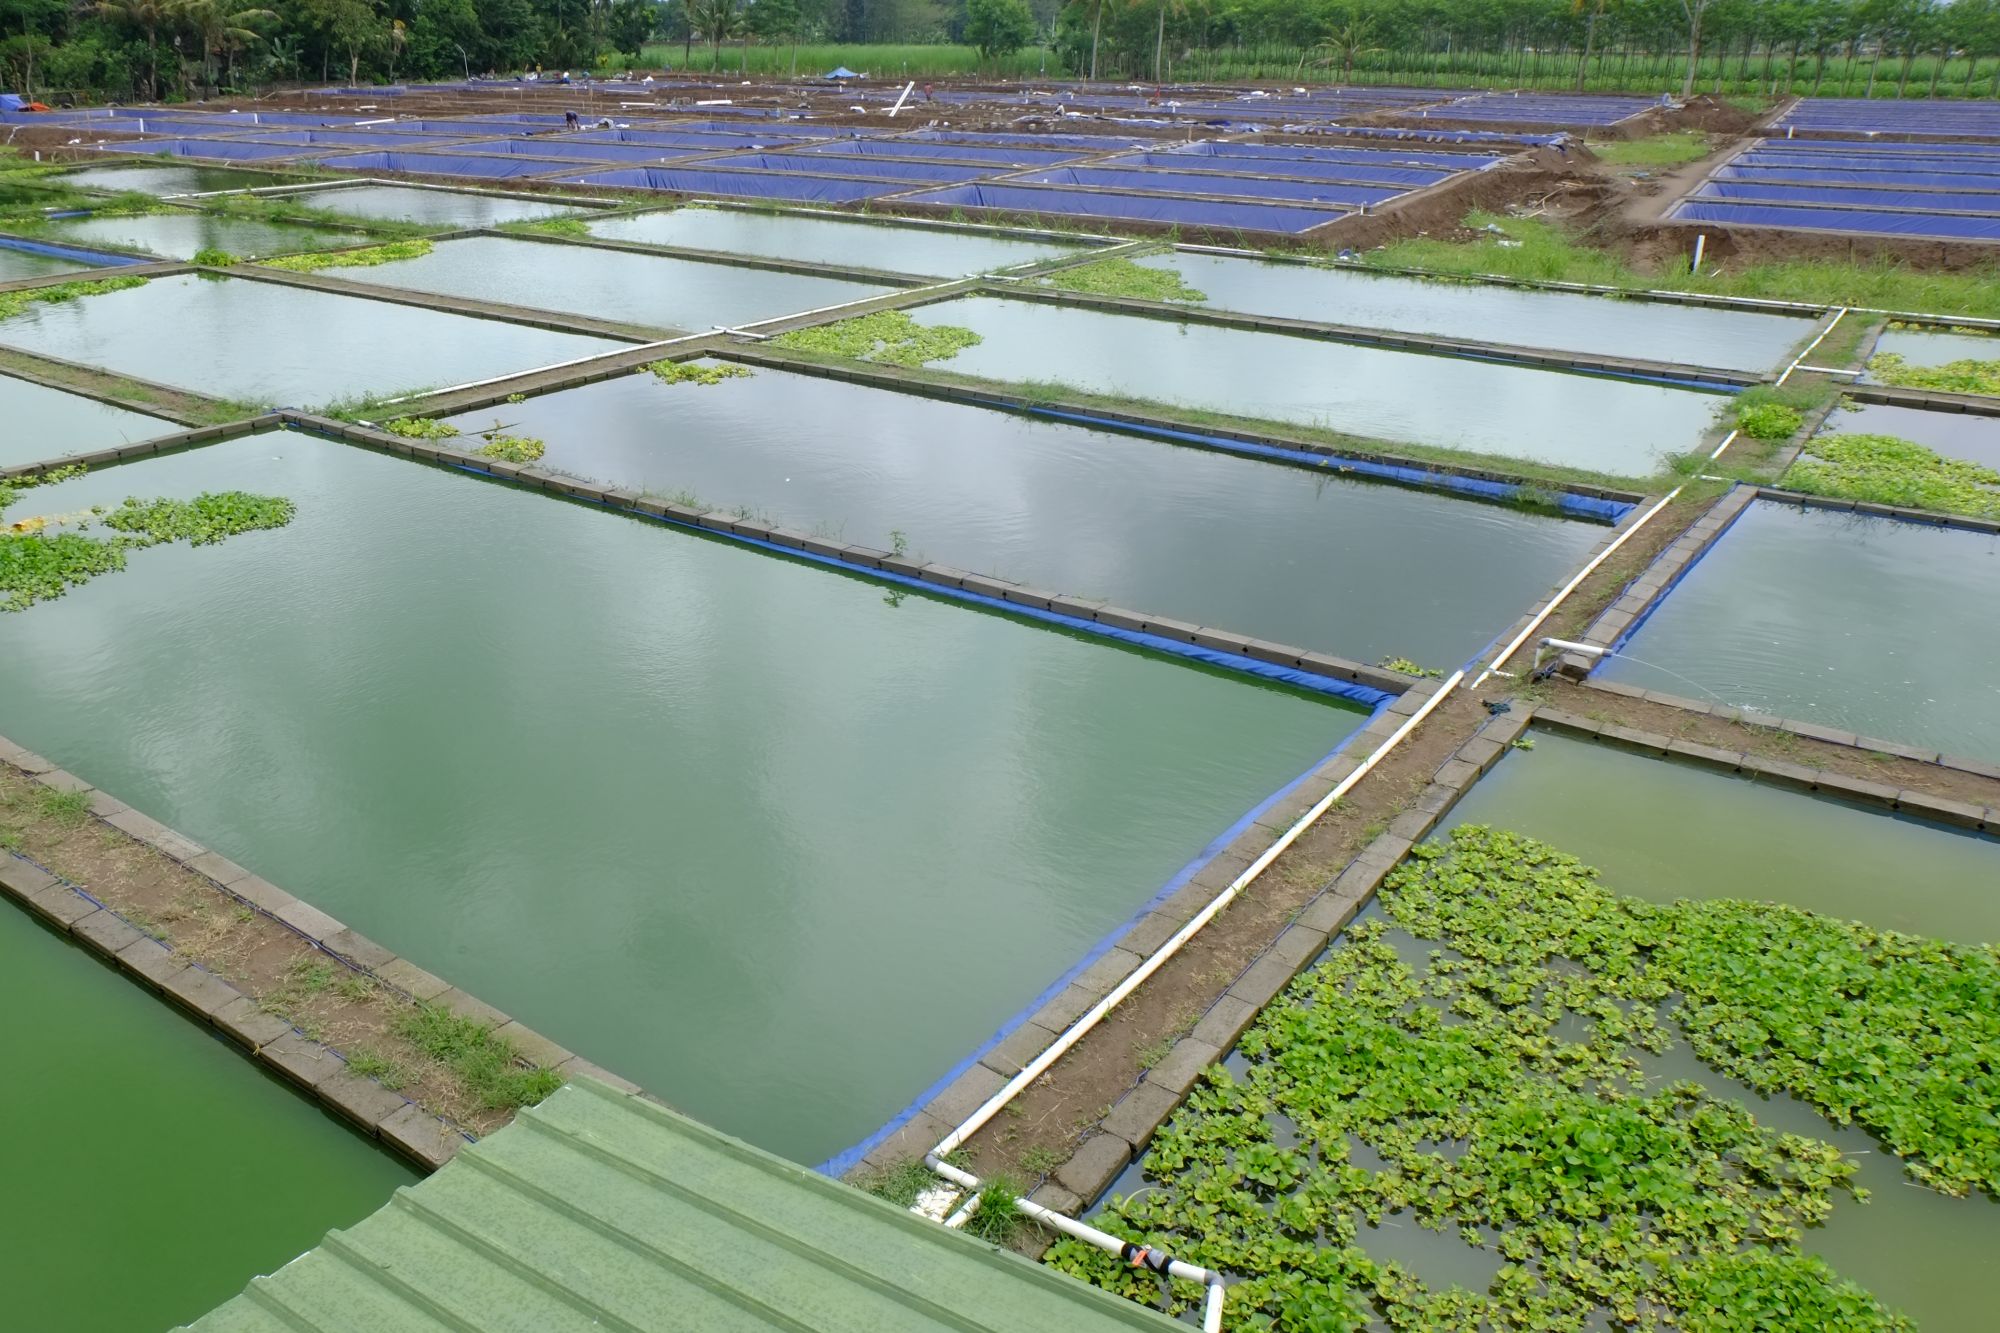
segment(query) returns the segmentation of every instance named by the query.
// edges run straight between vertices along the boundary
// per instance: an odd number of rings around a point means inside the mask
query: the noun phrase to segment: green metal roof
[[[265,1278],[190,1326],[197,1333],[273,1333],[462,1330],[793,1330],[893,1333],[903,1330],[1155,1330],[1183,1328],[1159,1314],[951,1230],[601,1083],[579,1079],[458,1156],[426,1181],[401,1189],[377,1212]]]

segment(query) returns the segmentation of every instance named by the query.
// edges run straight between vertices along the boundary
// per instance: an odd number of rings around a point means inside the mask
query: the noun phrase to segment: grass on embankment
[[[1643,167],[1676,167],[1705,157],[1712,151],[1708,136],[1698,131],[1678,131],[1649,137],[1625,141],[1587,144],[1588,148],[1599,160],[1610,164]]]
[[[1649,269],[1635,267],[1612,253],[1582,244],[1552,222],[1475,212],[1466,218],[1467,227],[1498,226],[1502,235],[1486,234],[1469,243],[1423,238],[1403,240],[1366,254],[1363,261],[1372,266],[1425,268],[1443,275],[1488,275],[1527,280],[1582,283],[1634,290],[1661,289],[1726,296],[2000,319],[2000,262],[1950,273],[1924,271],[1889,262],[1860,263],[1813,260],[1721,263],[1699,276],[1690,276],[1685,259]]]

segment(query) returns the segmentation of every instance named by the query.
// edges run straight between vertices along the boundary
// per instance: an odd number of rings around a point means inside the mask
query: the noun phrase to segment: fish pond
[[[302,192],[287,197],[293,201],[320,210],[347,215],[359,219],[378,219],[463,228],[488,227],[508,222],[544,220],[574,211],[566,201],[543,202],[530,199],[409,186],[359,185]]]
[[[1790,506],[1767,500],[1752,504],[1619,649],[1596,669],[1608,679],[1987,761],[2000,761],[2000,676],[1967,665],[2000,661],[2000,619],[1986,613],[2000,594],[2000,536],[1874,516]]]
[[[370,284],[581,314],[655,329],[705,331],[718,325],[743,325],[790,313],[851,302],[884,294],[883,287],[792,273],[630,253],[589,246],[498,237],[474,237],[441,243],[424,257],[346,271],[345,275]]]
[[[0,1052],[20,1075],[0,1103],[0,1129],[14,1145],[6,1166],[8,1208],[0,1211],[0,1284],[5,1284],[8,1327],[47,1333],[150,1333],[189,1320],[315,1245],[329,1229],[351,1225],[376,1210],[415,1174],[259,1069],[237,1049],[7,903],[0,906]]]
[[[936,277],[955,277],[1057,258],[1074,252],[1074,248],[1044,241],[962,230],[852,221],[717,208],[685,207],[677,209],[595,220],[588,224],[592,234],[603,239],[806,261]]]
[[[368,394],[438,388],[615,350],[628,344],[246,279],[190,274],[153,279],[142,286],[60,303],[39,303],[0,324],[0,343],[240,402],[314,406]]]
[[[177,431],[177,424],[25,380],[0,374],[0,420],[8,424],[0,436],[0,469],[133,442]]]
[[[712,384],[666,384],[645,371],[452,419],[466,435],[498,425],[548,442],[547,465],[627,488],[696,498],[706,507],[742,507],[798,530],[885,550],[901,542],[912,556],[1145,612],[1367,661],[1400,656],[1438,669],[1456,666],[1566,574],[1605,533],[1599,525],[1333,475],[1323,470],[1238,457],[804,375],[761,369]],[[1404,553],[1393,565],[1375,563],[1390,548]]]
[[[177,211],[136,216],[92,217],[61,223],[50,236],[69,244],[110,247],[188,261],[202,250],[220,250],[240,258],[263,257],[368,244],[366,236],[321,229]]]
[[[189,194],[242,190],[273,186],[282,183],[282,178],[268,174],[231,168],[187,165],[119,165],[92,167],[64,174],[60,179],[63,184],[118,193],[134,192],[166,197]]]
[[[35,493],[49,510],[236,488],[295,502],[291,525],[209,546],[135,551],[128,568],[0,621],[0,734],[9,735],[698,1118],[805,1162],[818,1162],[873,1131],[1055,981],[1251,809],[1332,751],[1366,716],[1354,707],[507,486],[299,434],[271,433],[96,472]]]
[[[4,238],[0,238],[0,284],[86,271],[92,266],[81,260],[36,252],[6,244]]]
[[[1830,414],[1819,434],[1863,434],[1884,435],[1911,441],[1947,457],[1965,460],[1989,468],[2000,469],[2000,417],[1922,409],[1896,405],[1853,402],[1849,400]]]
[[[976,296],[929,305],[911,312],[918,324],[970,328],[982,341],[941,364],[943,369],[1002,381],[1051,384],[1240,416],[1329,429],[1373,440],[1437,447],[1505,459],[1534,461],[1618,476],[1651,476],[1673,455],[1700,445],[1726,397],[1654,384],[1466,359]]]
[[[1177,252],[1139,259],[1140,266],[1175,272],[1213,308],[1328,323],[1479,340],[1494,343],[1742,371],[1764,371],[1783,363],[1814,328],[1812,319],[1518,288],[1495,284],[1430,280],[1373,274],[1350,268],[1330,268]]]

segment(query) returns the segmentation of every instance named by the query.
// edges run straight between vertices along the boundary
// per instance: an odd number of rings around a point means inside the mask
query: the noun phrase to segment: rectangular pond
[[[1990,468],[2000,468],[2000,417],[1845,400],[1827,419],[1819,434],[1880,434],[1913,441],[1948,457],[1965,460]]]
[[[0,435],[0,469],[143,440],[181,429],[174,423],[0,373],[0,421],[7,423]]]
[[[1656,609],[1620,651],[1597,668],[1607,678],[1686,697],[1711,698],[1758,711],[1988,761],[2000,760],[2000,678],[1985,667],[2000,660],[2000,619],[1989,612],[2000,596],[2000,536],[1759,500],[1745,512]]]
[[[793,561],[318,438],[269,434],[99,472],[41,492],[50,508],[232,488],[292,498],[293,525],[211,546],[158,548],[58,600],[0,620],[0,729],[698,1118],[809,1163],[869,1134],[1079,960],[1251,808],[1318,761],[1363,719],[1353,708]]]
[[[288,196],[302,205],[363,219],[381,219],[460,228],[488,227],[507,222],[545,220],[575,211],[565,200],[543,202],[511,197],[408,186],[361,185],[310,191]]]
[[[61,223],[50,237],[74,245],[95,245],[146,253],[172,259],[189,260],[204,249],[221,250],[240,258],[265,257],[370,244],[366,235],[189,212],[172,212],[130,217],[92,217]]]
[[[11,1143],[6,1174],[9,1205],[0,1216],[0,1272],[11,1328],[99,1333],[149,1333],[195,1319],[259,1274],[273,1271],[319,1242],[327,1229],[354,1224],[384,1204],[414,1173],[270,1076],[219,1036],[37,923],[9,901],[0,903],[0,1050],[20,1075],[0,1103],[0,1127]]]
[[[1811,319],[1506,287],[1495,284],[1431,281],[1357,271],[1199,254],[1163,254],[1138,260],[1142,266],[1178,272],[1213,308],[1305,320],[1733,370],[1761,372],[1782,364],[1813,330]]]
[[[272,186],[281,183],[281,178],[265,173],[231,168],[187,165],[118,165],[91,167],[65,174],[59,178],[61,183],[77,187],[115,192],[136,192],[165,197],[177,195],[238,190]]]
[[[984,340],[943,365],[947,370],[1011,382],[1040,382],[1210,411],[1330,429],[1376,440],[1434,446],[1505,459],[1530,460],[1619,476],[1651,476],[1671,456],[1697,447],[1726,398],[1653,384],[1473,360],[975,296],[934,304],[910,312],[921,324],[968,326]]]
[[[91,266],[79,260],[40,253],[11,246],[0,240],[0,283],[9,283],[27,279],[86,272]]]
[[[1887,354],[1898,356],[1910,366],[1928,368],[1964,360],[1992,362],[2000,359],[2000,336],[1943,332],[1924,329],[1904,329],[1890,328],[1882,333],[1871,353],[1871,357]],[[1862,376],[1863,382],[1879,382],[1879,377],[1871,373]]]
[[[467,434],[498,423],[549,443],[545,464],[628,488],[691,493],[713,508],[745,507],[796,529],[887,550],[899,539],[922,558],[1133,609],[1371,662],[1399,655],[1436,668],[1455,667],[1580,562],[1605,531],[1595,525],[1120,435],[815,377],[758,369],[750,378],[669,386],[642,372],[453,419]],[[1390,568],[1374,563],[1390,548],[1403,554]]]
[[[592,234],[605,239],[809,261],[936,277],[955,277],[1060,257],[1074,248],[1046,242],[917,226],[837,220],[719,208],[685,207],[679,209],[596,220],[588,224]]]
[[[346,277],[373,284],[581,314],[661,330],[705,331],[718,325],[736,326],[884,294],[889,288],[816,276],[622,252],[589,246],[497,237],[474,237],[440,243],[428,256],[347,271]]]
[[[191,274],[154,279],[142,286],[55,304],[41,303],[0,324],[0,342],[225,399],[305,407],[376,393],[442,387],[615,350],[629,344],[250,280]]]
[[[1625,750],[1610,744],[1540,730],[1532,732],[1533,750],[1511,752],[1458,803],[1444,828],[1481,823],[1546,841],[1596,867],[1621,891],[1663,901],[1686,897],[1777,901],[1842,920],[1974,945],[2000,941],[2000,840]]]

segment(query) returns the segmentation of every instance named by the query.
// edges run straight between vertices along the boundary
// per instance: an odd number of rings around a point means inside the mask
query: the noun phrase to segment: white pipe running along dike
[[[1830,322],[1794,360],[1775,382],[1775,386],[1782,386],[1790,376],[1833,330],[1849,311],[1847,307],[1839,307]]]
[[[1658,501],[1574,575],[1500,652],[1474,682],[1475,689],[1500,670],[1580,584],[1645,525],[1680,494],[1682,487],[1677,487]],[[1736,433],[1732,431],[1717,451],[1718,455]]]
[[[1270,847],[1165,943],[924,1156],[924,1162],[933,1172],[974,1193],[984,1188],[979,1178],[944,1161],[1057,1061],[1176,953],[1389,754],[1463,682],[1466,672],[1460,668],[1348,775],[1294,822]],[[1158,1253],[1024,1199],[1016,1199],[1017,1209],[1038,1222],[1117,1255],[1133,1265],[1203,1283],[1207,1288],[1204,1321],[1206,1333],[1219,1333],[1225,1282],[1222,1275]],[[970,1214],[970,1204],[958,1219],[960,1226]]]

